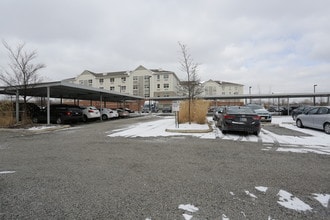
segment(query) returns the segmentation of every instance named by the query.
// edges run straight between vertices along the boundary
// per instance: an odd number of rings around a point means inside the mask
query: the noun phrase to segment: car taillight
[[[68,116],[71,116],[72,114],[72,112],[68,112],[70,111],[66,112],[67,117]]]
[[[90,113],[95,111],[92,110],[88,110],[89,113],[90,111]]]
[[[252,119],[255,120],[260,120],[261,118],[261,117],[257,115],[258,116],[253,116]]]
[[[224,119],[234,119],[236,117],[233,115],[224,115]]]

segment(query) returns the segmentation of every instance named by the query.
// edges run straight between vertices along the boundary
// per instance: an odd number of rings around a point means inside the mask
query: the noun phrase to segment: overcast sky
[[[174,72],[184,81],[186,77],[180,70],[179,61],[181,57],[179,42],[186,44],[194,61],[199,64],[199,76],[204,81],[210,79],[245,84],[245,94],[252,86],[252,93],[313,92],[313,85],[317,83],[316,92],[330,92],[330,0],[324,0],[130,0],[92,0],[0,0],[0,38],[14,47],[25,41],[27,50],[37,50],[38,56],[36,62],[44,63],[47,67],[40,72],[46,81],[75,77],[87,69],[94,72],[111,72],[127,70],[133,70],[140,65],[150,69],[160,68]],[[0,65],[6,69],[9,61],[7,51],[0,44]]]

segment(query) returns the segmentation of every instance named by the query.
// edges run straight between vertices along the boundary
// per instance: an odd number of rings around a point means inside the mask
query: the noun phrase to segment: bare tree
[[[24,113],[26,113],[27,89],[31,87],[35,84],[42,81],[40,76],[38,75],[38,71],[43,68],[45,68],[45,64],[34,64],[33,62],[37,55],[37,51],[25,51],[25,44],[18,44],[16,48],[14,49],[5,41],[3,39],[2,43],[8,52],[8,56],[10,60],[9,67],[8,69],[1,68],[0,76],[0,80],[5,84],[14,88],[15,89],[19,89],[24,101],[23,108]]]
[[[179,42],[179,44],[181,51],[182,55],[182,59],[180,61],[180,70],[184,72],[185,73],[187,77],[187,81],[183,82],[182,81],[181,87],[182,85],[183,90],[188,96],[188,112],[189,124],[191,124],[191,106],[192,100],[196,98],[196,96],[202,93],[202,89],[199,76],[198,75],[198,68],[199,64],[195,63],[192,58],[188,51],[188,49],[186,45]]]

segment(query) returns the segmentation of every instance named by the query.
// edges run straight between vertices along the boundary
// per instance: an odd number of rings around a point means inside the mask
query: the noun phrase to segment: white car
[[[263,108],[261,109],[255,109],[254,111],[261,117],[261,121],[271,122],[272,120],[272,116],[270,112]]]
[[[83,121],[86,122],[89,120],[94,119],[99,119],[100,117],[100,112],[96,107],[92,106],[89,106],[85,107],[81,107],[83,112]]]
[[[310,111],[304,112],[304,113],[297,116],[296,123],[297,127],[302,128],[307,127],[322,130],[327,134],[330,134],[330,106],[321,106],[319,107],[314,107],[309,110]]]
[[[101,109],[100,110],[101,115],[102,119],[103,120],[107,120],[113,118],[118,118],[119,116],[118,112],[115,110],[107,108],[103,108]]]

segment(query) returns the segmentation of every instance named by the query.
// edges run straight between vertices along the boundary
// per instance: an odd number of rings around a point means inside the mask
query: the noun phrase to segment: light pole
[[[314,102],[316,102],[315,99],[316,99],[315,96],[316,89],[315,89],[317,85],[318,84],[314,84],[313,86],[314,94],[313,101],[314,107],[316,103]]]
[[[251,92],[252,86],[249,86],[249,95],[251,96]],[[251,103],[251,97],[250,98],[250,105]]]

